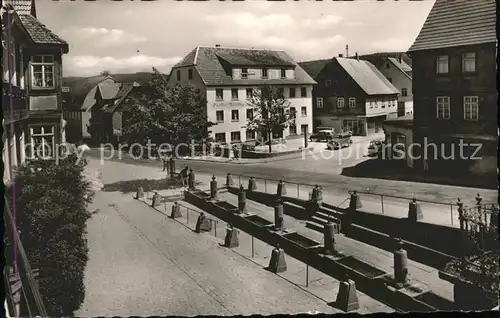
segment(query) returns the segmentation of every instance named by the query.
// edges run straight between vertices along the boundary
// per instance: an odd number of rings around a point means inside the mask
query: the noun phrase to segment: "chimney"
[[[399,62],[402,63],[402,53],[400,53],[399,56]]]
[[[338,57],[342,58],[343,56],[343,54],[338,54]]]
[[[222,45],[219,44],[216,44],[215,47],[218,48]]]
[[[348,45],[346,45],[346,59],[349,55],[348,54]]]
[[[360,61],[359,60],[359,57],[357,52],[356,51],[355,56],[356,60]]]

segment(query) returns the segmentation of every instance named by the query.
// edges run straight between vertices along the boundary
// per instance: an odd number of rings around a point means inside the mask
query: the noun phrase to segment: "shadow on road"
[[[182,184],[181,180],[177,178],[173,179],[164,179],[141,179],[122,181],[117,182],[109,184],[105,184],[102,191],[107,192],[114,192],[118,191],[124,193],[129,193],[136,192],[139,187],[143,187],[144,191],[164,190],[181,188]],[[200,184],[199,182],[196,184]]]
[[[466,173],[455,173],[451,176],[445,175],[438,175],[435,173],[426,172],[408,167],[404,161],[386,160],[376,158],[364,161],[354,166],[343,168],[341,175],[349,177],[362,178],[367,178],[391,180],[416,182],[465,187],[472,187],[488,189],[497,189],[498,184],[496,176],[490,177],[482,177],[475,175],[470,175]]]

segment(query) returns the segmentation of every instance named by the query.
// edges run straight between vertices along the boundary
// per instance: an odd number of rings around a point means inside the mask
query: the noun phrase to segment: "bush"
[[[83,171],[86,162],[77,163],[77,155],[72,155],[67,158],[60,160],[57,165],[55,161],[49,160],[33,161],[20,169],[15,179],[16,189],[17,222],[20,233],[21,241],[26,251],[32,268],[39,268],[39,289],[49,315],[54,316],[72,316],[74,311],[80,307],[84,300],[85,293],[84,278],[84,272],[88,258],[88,250],[86,238],[86,222],[89,217],[87,206],[92,199],[89,183],[84,180]]]

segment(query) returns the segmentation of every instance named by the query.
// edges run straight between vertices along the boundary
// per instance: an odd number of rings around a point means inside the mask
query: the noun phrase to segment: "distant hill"
[[[127,83],[133,83],[134,81],[140,84],[140,85],[144,85],[148,84],[151,80],[153,76],[153,72],[135,72],[137,73],[115,74],[108,75],[118,82]],[[95,75],[97,76],[85,77],[63,77],[63,86],[74,86],[77,84],[81,84],[85,85],[85,82],[89,82],[89,83],[102,80],[106,76],[102,75]],[[81,85],[76,85],[77,86]]]
[[[376,53],[361,55],[358,57],[361,59],[366,60],[370,62],[376,66],[377,68],[383,65],[387,57],[390,57],[398,59],[401,56],[404,62],[408,64],[410,66],[412,66],[412,61],[410,57],[404,52],[384,52],[382,53]]]

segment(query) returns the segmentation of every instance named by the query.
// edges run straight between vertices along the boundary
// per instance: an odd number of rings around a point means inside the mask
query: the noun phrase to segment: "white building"
[[[218,142],[242,142],[259,138],[259,133],[246,129],[248,119],[252,116],[254,109],[248,105],[248,98],[253,90],[264,84],[273,85],[283,90],[284,97],[290,101],[290,106],[296,110],[296,123],[285,129],[282,137],[301,134],[305,131],[312,134],[312,89],[315,82],[285,51],[278,51],[255,49],[225,48],[219,46],[211,47],[200,47],[194,49],[172,68],[169,78],[169,85],[189,83],[196,86],[206,94],[208,120],[217,124],[210,128],[211,136]]]

